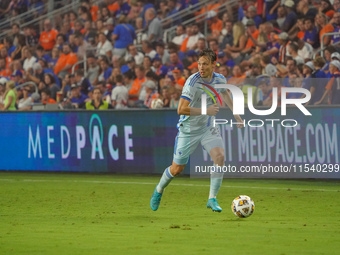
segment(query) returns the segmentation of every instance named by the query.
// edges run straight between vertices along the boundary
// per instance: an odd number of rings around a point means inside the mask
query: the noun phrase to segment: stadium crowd
[[[18,23],[12,24],[10,33],[4,38],[0,45],[0,109],[5,110],[29,110],[38,104],[57,104],[63,109],[83,108],[88,109],[125,109],[129,107],[148,108],[177,107],[185,81],[190,75],[198,71],[198,52],[207,47],[213,49],[218,57],[215,71],[225,76],[229,84],[233,84],[241,88],[247,95],[248,88],[252,88],[255,105],[271,106],[273,97],[272,88],[277,87],[279,91],[278,99],[280,104],[280,88],[285,87],[301,87],[310,90],[312,97],[307,104],[314,105],[340,104],[340,29],[340,0],[303,0],[299,1],[287,0],[276,1],[270,0],[238,0],[238,6],[232,7],[227,0],[221,0],[196,10],[190,17],[206,14],[204,22],[196,22],[183,26],[181,19],[172,19],[171,15],[198,3],[198,0],[157,0],[153,1],[133,0],[106,0],[97,5],[88,0],[82,0],[77,12],[72,10],[62,16],[44,20],[42,29],[35,25],[23,26]],[[12,0],[3,2],[0,8],[0,16],[10,12],[14,15],[27,11],[31,6],[41,6],[44,1],[34,0]],[[176,25],[176,34],[169,41],[164,36],[164,30]],[[305,94],[289,93],[287,98],[302,98]],[[205,20],[208,22],[208,35],[202,33]],[[227,6],[227,11],[219,12],[221,6]],[[324,35],[331,32],[337,32],[332,35]],[[320,51],[321,44],[326,47]]]

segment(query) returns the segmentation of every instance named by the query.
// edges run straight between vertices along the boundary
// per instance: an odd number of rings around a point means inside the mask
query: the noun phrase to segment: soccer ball
[[[151,109],[158,109],[163,108],[163,102],[162,100],[158,98],[159,99],[154,99],[151,103]]]
[[[231,205],[232,212],[238,217],[241,218],[245,218],[250,216],[253,214],[255,207],[254,201],[248,196],[244,195],[240,195],[234,199]]]

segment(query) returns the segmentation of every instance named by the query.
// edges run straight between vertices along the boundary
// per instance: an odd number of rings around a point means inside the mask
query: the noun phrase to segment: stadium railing
[[[207,36],[208,32],[208,16],[207,12],[205,12],[189,19],[181,23],[184,25],[187,25],[195,23],[200,23],[204,22],[204,35]],[[226,2],[220,6],[214,8],[210,11],[215,11],[218,15],[227,11],[231,8],[237,5],[239,3],[235,0],[231,0]],[[164,41],[167,42],[171,41],[171,39],[175,36],[177,25],[176,25],[169,28],[164,31]],[[208,2],[205,2],[205,8],[207,8],[207,4]]]

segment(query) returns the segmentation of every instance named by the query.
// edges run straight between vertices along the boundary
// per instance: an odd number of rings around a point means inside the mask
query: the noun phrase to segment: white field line
[[[155,185],[158,183],[138,182],[132,182],[114,181],[110,181],[88,180],[49,180],[39,179],[41,180],[35,179],[21,179],[23,180],[0,178],[0,181],[11,182],[21,181],[24,182],[42,182],[49,183],[47,182],[64,183],[66,182],[71,183],[87,183],[110,184],[117,184],[138,185]],[[289,189],[291,191],[315,191],[336,192],[340,192],[340,190],[330,189],[321,189],[305,188],[301,188],[279,187],[269,187],[243,186],[221,185],[223,186],[220,187],[225,188],[229,188],[256,189],[279,190],[285,190]],[[171,185],[174,186],[180,186],[205,187],[210,187],[210,185],[198,184],[178,183],[172,182]]]

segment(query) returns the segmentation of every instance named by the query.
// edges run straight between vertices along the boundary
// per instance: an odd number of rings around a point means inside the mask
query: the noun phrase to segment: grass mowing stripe
[[[27,182],[59,182],[80,183],[92,183],[113,184],[125,184],[132,185],[130,184],[145,185],[155,185],[158,183],[140,182],[130,182],[108,181],[99,181],[91,180],[93,181],[77,180],[48,180],[28,179],[24,179],[20,181]],[[247,188],[256,189],[280,190],[288,190],[286,189],[294,190],[315,191],[336,192],[340,192],[340,190],[324,189],[312,189],[298,188],[294,188],[282,187],[284,188],[276,187],[265,187],[247,186]],[[171,185],[177,186],[181,186],[206,187],[210,187],[210,185],[199,184],[177,183],[171,183]],[[223,183],[221,187],[226,188],[244,188],[244,186],[241,186],[223,185]],[[0,179],[0,181],[7,181],[11,182],[18,181],[20,180],[10,179],[6,178],[8,179]]]

